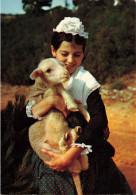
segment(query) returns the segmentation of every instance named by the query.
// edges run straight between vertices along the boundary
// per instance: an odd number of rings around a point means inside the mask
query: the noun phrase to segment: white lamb
[[[71,144],[75,142],[81,132],[81,127],[78,126],[73,129],[69,128],[68,124],[63,114],[58,109],[53,108],[44,116],[41,121],[35,122],[29,129],[29,137],[30,143],[33,149],[43,161],[48,161],[52,160],[50,156],[42,153],[41,150],[42,148],[56,152],[63,153],[67,151],[71,146]],[[57,60],[53,58],[42,60],[37,69],[34,70],[30,76],[30,78],[35,80],[35,83],[32,88],[30,95],[29,101],[33,100],[37,103],[44,98],[50,95],[61,95],[64,99],[68,110],[72,111],[76,111],[81,110],[87,121],[90,120],[89,116],[86,110],[81,106],[77,105],[71,96],[67,92],[63,87],[62,82],[63,82],[69,79],[69,73]],[[80,155],[79,159],[75,160],[68,170],[72,173],[73,178],[78,194],[81,195],[82,191],[81,186],[79,174],[82,170],[86,170],[88,167],[88,160],[87,155]]]

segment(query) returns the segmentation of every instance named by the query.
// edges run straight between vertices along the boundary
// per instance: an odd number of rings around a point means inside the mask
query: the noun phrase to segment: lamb
[[[30,143],[33,149],[43,161],[48,161],[52,160],[50,156],[42,153],[41,150],[42,148],[56,152],[63,153],[67,151],[80,135],[82,131],[82,129],[79,125],[72,129],[68,126],[68,122],[65,119],[64,115],[57,109],[53,108],[44,116],[41,121],[35,122],[29,129],[29,137]],[[64,99],[66,103],[68,110],[74,112],[80,110],[85,117],[87,121],[90,120],[89,114],[87,112],[82,106],[77,105],[73,99],[66,91],[63,87],[62,82],[68,80],[69,76],[68,72],[57,60],[53,58],[42,60],[37,69],[34,70],[30,76],[30,78],[35,80],[35,84],[33,86],[29,97],[29,101],[34,101],[37,103],[44,98],[50,95],[61,95]],[[75,160],[73,163],[68,169],[72,174],[73,178],[78,194],[81,195],[82,191],[81,186],[79,174],[82,170],[86,170],[88,167],[88,160],[87,155],[80,155],[79,159]]]

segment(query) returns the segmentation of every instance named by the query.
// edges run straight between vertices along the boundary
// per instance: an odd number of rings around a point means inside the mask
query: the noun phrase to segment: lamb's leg
[[[64,99],[67,106],[68,110],[73,111],[71,112],[79,111],[78,108],[78,106],[75,102],[71,95],[64,89],[62,85],[61,85],[57,86],[57,88],[59,93]]]
[[[80,111],[88,123],[90,120],[90,115],[89,114],[82,104],[78,104],[79,111]]]
[[[77,192],[78,195],[83,195],[81,184],[79,173],[72,173],[73,180],[76,188]]]

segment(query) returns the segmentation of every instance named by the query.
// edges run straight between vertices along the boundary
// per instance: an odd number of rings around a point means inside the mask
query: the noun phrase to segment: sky
[[[22,0],[0,0],[0,12],[4,14],[21,14],[25,13],[22,7]],[[65,5],[64,1],[65,3],[65,0],[53,0],[52,3],[52,7],[59,6],[59,5],[63,6]],[[68,2],[70,6],[71,9],[73,7],[72,2],[72,0],[68,0]],[[117,5],[119,0],[114,0],[114,4],[115,6]],[[47,6],[46,9],[48,8]],[[136,0],[135,1],[136,3]]]
[[[22,14],[26,12],[23,11],[22,4],[22,0],[0,0],[1,6],[1,13],[6,14]],[[64,6],[64,2],[66,1],[63,0],[53,0],[52,3],[52,7],[58,6],[59,5]],[[70,6],[71,4],[71,0],[69,0]]]

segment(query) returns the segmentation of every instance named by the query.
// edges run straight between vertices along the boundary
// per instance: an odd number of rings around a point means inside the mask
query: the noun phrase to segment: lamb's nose
[[[66,72],[63,74],[68,76],[69,74],[70,73]]]

